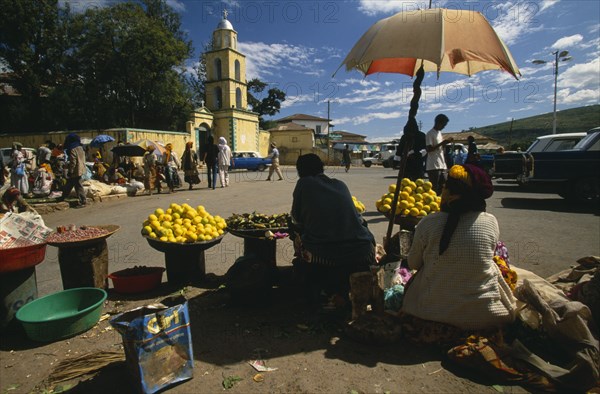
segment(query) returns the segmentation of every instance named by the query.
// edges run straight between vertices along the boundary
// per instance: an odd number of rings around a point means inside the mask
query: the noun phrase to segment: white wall
[[[312,129],[316,132],[317,127],[315,126],[319,125],[321,126],[321,130],[320,134],[328,134],[328,122],[326,121],[303,120],[293,120],[294,123],[301,125],[308,128]]]

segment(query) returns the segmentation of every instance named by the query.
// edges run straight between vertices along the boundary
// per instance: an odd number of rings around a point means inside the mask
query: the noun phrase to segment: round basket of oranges
[[[393,200],[396,189],[396,184],[389,185],[387,193],[383,194],[381,198],[375,202],[377,210],[389,218],[393,215],[395,223],[400,225],[404,229],[413,229],[420,219],[428,215],[433,214],[439,211],[441,199],[432,188],[432,184],[426,180],[418,179],[414,181],[407,178],[403,178],[400,184],[401,190],[398,191],[398,200],[396,205],[392,207]]]

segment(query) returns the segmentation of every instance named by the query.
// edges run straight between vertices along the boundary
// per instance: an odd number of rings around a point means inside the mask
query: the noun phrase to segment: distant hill
[[[553,116],[553,112],[521,119],[515,119],[511,130],[511,122],[509,121],[497,124],[468,130],[496,139],[499,143],[507,148],[513,149],[519,147],[525,150],[535,138],[541,135],[552,134]],[[557,133],[584,132],[595,127],[600,127],[600,105],[588,106],[564,110],[557,112]]]

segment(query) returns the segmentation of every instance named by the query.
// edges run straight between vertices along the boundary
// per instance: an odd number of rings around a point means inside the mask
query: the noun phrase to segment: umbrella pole
[[[401,182],[404,177],[406,164],[407,160],[407,156],[408,152],[412,149],[412,144],[405,144],[405,146],[401,154],[402,154],[397,177],[396,182],[396,187],[395,189],[391,207],[392,207],[387,230],[385,239],[384,240],[384,248],[389,254],[390,250],[390,241],[396,214],[396,208],[401,187]]]
[[[404,177],[408,153],[413,147],[413,142],[405,144],[402,154],[398,173],[394,195],[392,202],[392,207],[385,239],[384,240],[384,248],[388,254],[391,251],[390,244],[391,237],[396,215],[396,208],[400,191],[401,182]],[[411,118],[415,118],[418,110],[418,105],[421,95],[421,83],[424,77],[424,69],[422,64],[418,71],[417,71],[415,80],[413,84],[413,97],[411,100],[409,114],[409,123]]]

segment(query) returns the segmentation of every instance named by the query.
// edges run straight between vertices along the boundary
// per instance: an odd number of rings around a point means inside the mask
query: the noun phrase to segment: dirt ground
[[[290,284],[289,239],[278,245],[278,266],[282,282],[268,296],[245,305],[234,304],[222,285],[226,271],[242,253],[244,246],[241,239],[228,235],[218,247],[207,251],[207,279],[186,288],[185,292],[190,312],[194,359],[194,378],[166,390],[170,393],[411,393],[422,392],[523,393],[529,391],[519,386],[499,385],[494,381],[450,363],[443,348],[413,344],[405,341],[384,345],[367,344],[353,340],[346,335],[344,322],[334,315],[322,313],[307,305],[299,289]],[[66,210],[43,215],[48,227],[69,224],[119,224],[122,229],[109,239],[111,272],[138,264],[163,266],[165,257],[140,239],[140,224],[148,213],[173,202],[205,205],[211,213],[227,217],[233,212],[247,212],[250,206],[258,212],[273,213],[289,212],[290,200],[295,182],[293,168],[286,172],[287,182],[264,183],[265,173],[233,177],[233,187],[214,191],[205,189],[98,203],[82,210]],[[512,186],[499,185],[488,205],[489,211],[498,217],[503,239],[511,250],[511,257],[516,265],[545,277],[568,268],[579,257],[598,254],[598,217],[596,213],[567,206],[556,196],[515,192]],[[0,394],[68,392],[77,393],[133,393],[137,389],[123,360],[102,368],[98,373],[51,385],[47,379],[59,363],[84,354],[97,354],[101,351],[123,352],[122,339],[106,319],[87,332],[68,339],[47,344],[29,341],[22,332],[0,334]],[[387,228],[387,219],[372,210],[373,203],[395,178],[389,170],[373,167],[368,169],[354,167],[349,174],[342,171],[333,175],[345,181],[360,200],[371,205],[365,217],[378,242],[382,240]],[[110,315],[154,302],[180,290],[163,278],[163,283],[156,291],[135,297],[117,294],[111,289],[102,313]],[[56,248],[48,248],[45,262],[36,267],[39,296],[62,290]],[[258,373],[248,362],[259,358],[276,371],[262,372],[263,380],[258,382],[253,379]],[[263,196],[267,189],[270,197],[249,199],[248,196]],[[232,388],[224,389],[223,382],[232,382]],[[570,234],[565,242],[565,228]]]
[[[210,273],[202,283],[184,288],[190,314],[195,364],[194,378],[168,389],[171,393],[212,393],[226,391],[233,393],[377,393],[430,392],[528,392],[519,386],[494,386],[494,382],[448,363],[442,348],[402,342],[384,345],[367,344],[350,339],[345,333],[345,321],[340,314],[322,312],[306,303],[301,291],[291,283],[291,269],[279,269],[280,283],[266,300],[240,303],[234,301],[227,291],[220,287],[224,278]],[[137,391],[124,361],[116,362],[102,368],[95,374],[51,385],[47,379],[59,362],[84,354],[93,354],[102,351],[123,351],[122,338],[105,319],[88,331],[69,339],[48,344],[42,344],[27,340],[22,332],[3,335],[0,345],[0,388],[2,393],[44,393],[61,392],[84,393],[129,393]],[[142,299],[110,292],[102,313],[113,315],[153,301],[159,301],[180,290],[164,282],[160,288]],[[248,362],[255,359],[261,359],[276,371],[262,372],[262,381],[254,381],[258,373]],[[233,387],[226,389],[223,384],[233,380]]]

